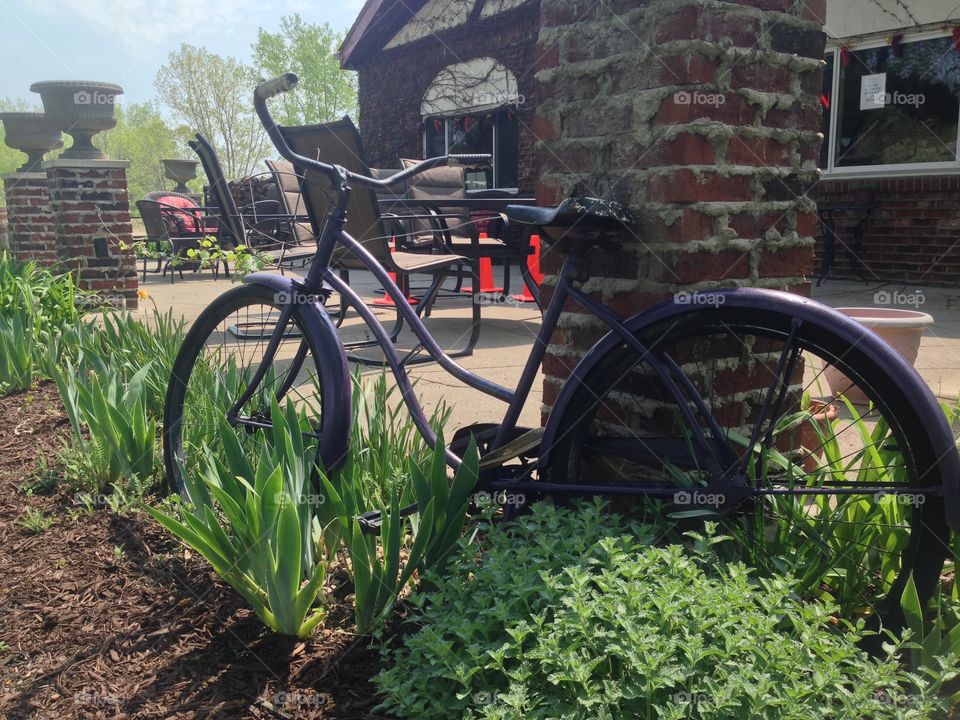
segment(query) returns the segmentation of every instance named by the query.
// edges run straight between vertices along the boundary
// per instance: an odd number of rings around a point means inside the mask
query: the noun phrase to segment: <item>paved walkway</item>
[[[895,307],[916,308],[933,315],[935,322],[923,339],[916,366],[933,391],[943,399],[956,401],[960,393],[960,289],[902,287],[890,284],[871,284],[827,280],[821,288],[813,287],[813,298],[835,307],[891,304]],[[535,305],[510,303],[484,307],[480,341],[472,356],[460,359],[461,365],[507,387],[515,387],[539,325],[540,317]],[[417,391],[428,414],[443,400],[452,410],[452,425],[457,427],[474,422],[497,422],[506,405],[458,382],[433,362],[412,367],[409,374],[415,379]],[[143,286],[161,311],[171,307],[189,321],[217,296],[231,287],[230,280],[213,281],[211,273],[185,273],[185,279],[171,284],[151,274]],[[462,299],[442,299],[426,325],[446,348],[461,347],[469,328],[469,302],[466,296]],[[536,426],[539,421],[542,382],[537,380],[520,419],[521,425]],[[351,284],[365,297],[373,297],[377,287],[367,273],[351,272]],[[368,337],[364,326],[354,314],[344,325],[343,336],[348,340]],[[405,327],[400,344],[403,349],[413,347],[413,334]],[[381,309],[376,312],[383,322],[392,323],[393,311]],[[515,274],[510,287],[520,289],[519,272]],[[380,369],[365,367],[364,374],[377,374]],[[151,302],[143,304],[143,314],[151,311]]]

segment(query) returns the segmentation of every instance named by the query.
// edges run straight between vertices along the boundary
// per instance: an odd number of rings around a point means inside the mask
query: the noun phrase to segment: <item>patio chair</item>
[[[455,201],[467,199],[465,169],[459,166],[433,168],[409,181],[407,196],[412,200],[451,200],[451,205],[436,210],[431,224],[419,224],[417,235],[421,237],[426,233],[433,236],[435,243],[444,245],[452,252],[477,261],[481,258],[498,259],[503,262],[503,294],[510,295],[510,263],[518,263],[524,282],[539,301],[538,287],[527,271],[527,256],[533,252],[528,235],[518,234],[513,227],[508,230],[501,214],[492,212],[485,218],[472,218],[468,210]],[[475,198],[510,198],[509,194],[494,189],[471,195]],[[402,165],[406,168],[420,161],[401,158]],[[481,223],[487,226],[488,237],[479,238]],[[460,280],[467,274],[462,272],[457,275],[456,291],[460,291]]]
[[[289,214],[281,213],[280,200],[265,200],[253,202],[241,208],[237,206],[224,175],[217,155],[208,141],[199,132],[195,139],[188,142],[201,161],[209,183],[208,195],[219,210],[218,239],[222,247],[241,246],[250,248],[282,272],[290,267],[307,265],[315,254],[316,244],[312,238],[302,243],[295,236],[279,237],[276,229],[290,222]]]
[[[354,187],[347,208],[346,231],[363,245],[387,270],[396,274],[398,285],[403,292],[409,292],[409,277],[414,274],[427,274],[433,278],[428,292],[415,311],[420,314],[431,305],[444,280],[458,266],[468,262],[467,258],[450,253],[432,254],[411,251],[400,242],[392,250],[389,242],[394,233],[387,226],[409,218],[381,214],[376,193],[370,188]],[[339,121],[309,126],[292,126],[279,128],[295,153],[330,164],[335,164],[357,173],[370,176],[371,172],[365,160],[359,133],[350,118],[346,117]],[[334,196],[328,177],[297,167],[301,180],[301,192],[315,235],[319,237],[330,208],[330,197]],[[471,298],[472,319],[470,336],[464,348],[449,353],[455,357],[471,354],[479,336],[480,312],[479,297],[475,293]],[[338,247],[332,261],[343,271],[365,268],[358,258],[352,257],[344,247]],[[390,338],[395,342],[402,327],[402,319],[399,314]],[[351,344],[354,348],[374,345],[373,340]],[[354,356],[358,362],[382,362]],[[409,356],[406,362],[415,362]]]
[[[147,242],[152,244],[158,249],[158,265],[155,272],[161,271],[164,278],[169,270],[172,284],[177,272],[183,280],[183,266],[192,263],[187,259],[189,249],[199,247],[199,242],[207,233],[199,208],[169,204],[160,200],[144,199],[135,203],[141,217],[147,237]],[[143,280],[146,281],[147,259],[143,258]],[[164,248],[169,248],[165,264],[161,255]],[[213,271],[217,277],[219,268],[216,264]]]

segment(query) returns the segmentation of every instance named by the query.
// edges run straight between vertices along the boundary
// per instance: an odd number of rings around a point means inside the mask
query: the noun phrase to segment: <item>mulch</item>
[[[27,488],[45,475],[56,477],[55,452],[69,439],[70,429],[53,383],[45,383],[30,391],[0,398],[0,718],[379,718],[371,678],[380,668],[379,654],[369,639],[353,635],[350,599],[335,577],[329,619],[304,643],[270,633],[229,587],[221,583],[203,558],[189,551],[143,513],[117,515],[101,505],[90,513],[62,483],[47,493]],[[18,522],[31,507],[53,521],[49,528],[35,534]]]

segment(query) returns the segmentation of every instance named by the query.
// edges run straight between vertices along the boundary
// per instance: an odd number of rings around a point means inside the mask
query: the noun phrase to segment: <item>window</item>
[[[424,125],[424,148],[425,158],[448,154],[488,154],[493,156],[492,167],[468,168],[466,177],[468,190],[495,188],[516,188],[518,184],[518,125],[514,110],[524,99],[518,92],[517,80],[512,72],[492,57],[480,57],[448,66],[436,75],[424,93],[421,108]]]
[[[960,52],[953,48],[950,36],[907,40],[895,47],[882,42],[828,52],[821,102],[824,107],[824,142],[821,161],[822,169],[837,175],[856,175],[909,174],[960,171],[958,158],[958,118],[960,114]]]
[[[427,118],[424,129],[424,158],[448,154],[488,154],[493,156],[492,167],[467,168],[466,179],[468,191],[492,188],[515,188],[518,184],[518,121],[511,110],[500,110],[489,114],[478,116],[469,115],[444,118]]]

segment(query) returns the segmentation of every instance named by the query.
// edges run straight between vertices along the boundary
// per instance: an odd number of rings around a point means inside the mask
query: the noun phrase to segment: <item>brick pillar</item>
[[[51,208],[46,173],[12,173],[3,176],[8,216],[8,241],[10,250],[18,260],[34,260],[44,266],[49,266],[57,262],[58,258],[55,229]]]
[[[538,55],[539,103],[534,128],[538,137],[536,194],[542,205],[576,194],[624,201],[641,220],[634,236],[626,237],[620,254],[596,253],[590,258],[592,278],[584,288],[627,316],[680,291],[747,285],[807,292],[813,257],[816,208],[805,192],[816,182],[820,121],[819,92],[823,62],[825,0],[745,0],[736,3],[701,0],[588,3],[583,0],[542,0]],[[597,320],[573,312],[565,313],[544,363],[546,411],[573,365],[604,330]],[[546,293],[561,259],[548,253],[544,258]]]
[[[138,303],[137,293],[138,283],[134,257],[131,247],[132,229],[125,173],[130,161],[58,159],[45,162],[43,166],[47,175],[55,228],[58,255],[74,273],[79,287],[99,292],[108,303],[134,310]],[[127,246],[121,250],[121,243]]]

